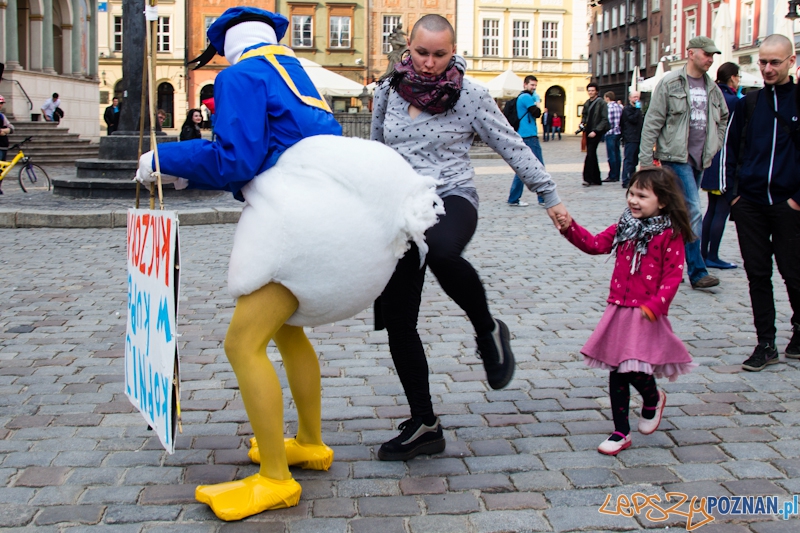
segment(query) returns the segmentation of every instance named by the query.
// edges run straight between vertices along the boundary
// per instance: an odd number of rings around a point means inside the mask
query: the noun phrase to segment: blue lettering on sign
[[[157,323],[157,331],[164,331],[164,337],[166,342],[170,342],[172,339],[172,335],[170,327],[170,319],[169,315],[168,302],[166,297],[162,297],[158,312]]]

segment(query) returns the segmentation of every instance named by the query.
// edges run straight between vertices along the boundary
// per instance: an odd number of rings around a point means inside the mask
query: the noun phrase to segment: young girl
[[[600,322],[582,350],[584,361],[590,367],[610,370],[610,397],[615,430],[597,449],[601,453],[613,456],[632,445],[628,418],[631,384],[643,396],[643,406],[638,426],[640,434],[651,434],[659,427],[667,395],[656,387],[655,377],[666,377],[673,381],[696,366],[683,344],[673,332],[666,315],[682,278],[684,265],[684,241],[694,239],[688,214],[674,175],[670,170],[660,167],[641,170],[632,176],[627,195],[628,206],[617,223],[596,236],[568,218],[561,219],[564,236],[578,248],[589,254],[616,254],[607,307]]]

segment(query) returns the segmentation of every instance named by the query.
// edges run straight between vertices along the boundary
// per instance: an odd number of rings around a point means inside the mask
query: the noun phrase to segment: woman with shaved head
[[[556,192],[553,180],[523,141],[508,123],[487,91],[464,78],[467,62],[455,53],[455,32],[447,19],[438,15],[426,15],[416,22],[409,38],[409,52],[379,84],[375,92],[371,137],[398,151],[418,173],[438,179],[437,193],[443,200],[446,213],[426,234],[429,250],[421,269],[419,253],[414,245],[399,262],[376,307],[376,325],[387,329],[392,357],[410,405],[411,418],[399,424],[400,435],[382,445],[377,455],[383,460],[408,460],[420,454],[431,454],[443,451],[445,446],[441,425],[432,408],[425,351],[416,328],[426,267],[430,268],[444,290],[466,313],[475,330],[478,353],[483,362],[489,385],[494,389],[501,389],[509,383],[515,370],[508,326],[491,315],[482,283],[476,271],[461,254],[476,230],[479,200],[468,152],[475,134],[499,153],[531,190],[543,195],[548,214],[558,228],[557,215],[568,215]]]

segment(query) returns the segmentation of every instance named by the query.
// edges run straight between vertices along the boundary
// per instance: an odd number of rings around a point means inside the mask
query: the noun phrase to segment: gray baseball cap
[[[691,39],[688,44],[687,49],[701,49],[705,52],[711,54],[721,54],[721,51],[717,47],[712,39],[708,37],[703,36],[699,36]]]

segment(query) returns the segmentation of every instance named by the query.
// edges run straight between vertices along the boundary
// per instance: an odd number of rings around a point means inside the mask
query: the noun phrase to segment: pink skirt
[[[581,351],[584,356],[584,363],[590,367],[621,372],[641,372],[675,381],[679,375],[688,373],[698,365],[694,363],[682,341],[676,336],[667,317],[662,315],[653,323],[642,316],[642,311],[637,307],[625,307],[609,304],[596,328]]]

